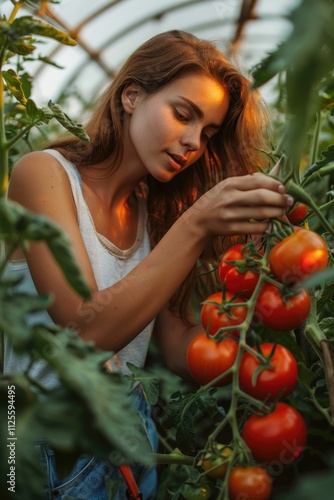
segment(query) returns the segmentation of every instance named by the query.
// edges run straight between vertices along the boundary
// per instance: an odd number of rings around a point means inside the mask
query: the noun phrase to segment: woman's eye
[[[177,109],[175,109],[175,114],[178,119],[182,121],[186,121],[188,119],[187,115],[183,112]]]

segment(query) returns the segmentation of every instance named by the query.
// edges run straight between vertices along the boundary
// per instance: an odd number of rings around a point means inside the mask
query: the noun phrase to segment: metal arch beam
[[[225,18],[222,22],[222,20],[217,21],[216,19],[209,23],[197,25],[192,25],[192,28],[188,27],[186,30],[195,33],[199,29],[203,29],[203,27],[207,28],[211,26],[211,27],[227,25],[228,24],[235,23],[235,18]],[[73,83],[76,79],[78,74],[84,68],[88,61],[84,61],[77,67],[76,74],[74,74],[67,80],[66,85],[67,87]],[[118,37],[113,37],[107,40],[101,47],[100,52],[105,49],[109,47],[113,43],[118,40]],[[109,77],[113,77],[117,73],[117,69],[110,68],[109,73],[106,75]],[[142,22],[140,23],[135,23],[132,28],[135,29],[143,24]],[[122,36],[128,33],[125,29]],[[148,18],[147,23],[152,19]]]
[[[205,30],[214,28],[222,26],[222,24],[227,24],[230,22],[234,22],[234,18],[228,19],[227,18],[223,21],[215,19],[213,22],[202,23],[186,27],[186,30],[195,33],[201,30]],[[67,80],[66,87],[67,87],[74,83],[81,71],[84,67],[87,62],[83,62],[79,67],[76,72],[76,74],[74,74]],[[261,16],[261,19],[275,19],[278,17],[274,15],[270,15],[266,16]],[[227,50],[231,44],[230,40],[226,38],[225,40],[228,45]],[[117,69],[113,69],[112,71],[114,75],[117,73]],[[97,86],[96,92],[93,89],[92,94],[94,95],[99,89]],[[63,95],[63,91],[59,96],[60,99]],[[268,36],[266,34],[266,40],[268,40]],[[220,39],[224,41],[223,37]]]
[[[240,11],[239,18],[238,18],[236,31],[234,37],[232,41],[232,45],[236,46],[240,42],[245,25],[248,21],[252,19],[252,20],[257,19],[257,15],[253,14],[256,6],[257,0],[243,0],[243,2]]]
[[[75,27],[71,28],[67,26],[66,22],[60,19],[48,5],[41,14],[50,22],[54,22],[60,27],[69,33],[74,40],[79,44],[88,55],[90,59],[96,62],[106,74],[108,76],[114,76],[114,71],[105,64],[105,63],[101,58],[101,52],[107,47],[131,31],[148,22],[155,19],[160,19],[169,13],[197,3],[211,2],[211,0],[186,0],[176,5],[173,5],[161,8],[156,12],[145,17],[129,25],[125,28],[103,43],[98,52],[93,50],[80,38],[80,32],[85,25],[90,21],[102,14],[102,13],[120,3],[123,0],[115,0],[98,9]],[[62,46],[58,46],[53,50],[51,51],[48,57],[51,58],[57,54],[62,48]],[[39,76],[43,70],[43,64],[35,71],[35,76]]]
[[[109,78],[114,77],[116,70],[107,65],[101,57],[101,52],[118,40],[146,23],[163,18],[167,14],[196,4],[205,3],[212,0],[185,0],[175,5],[171,5],[163,7],[159,5],[159,9],[155,12],[133,22],[123,29],[118,32],[108,39],[104,41],[98,50],[92,50],[86,42],[81,38],[80,34],[83,28],[93,20],[122,2],[124,0],[114,0],[107,3],[93,12],[79,23],[73,28],[68,27],[66,22],[60,19],[49,6],[41,13],[50,23],[55,23],[60,27],[68,32],[77,42],[88,56],[90,60],[95,62]],[[254,13],[256,4],[256,0],[243,0],[238,17],[236,11],[236,16],[218,20],[213,20],[211,26],[230,24],[232,23],[237,25],[236,31],[232,40],[227,40],[232,46],[236,46],[241,39],[244,26],[250,20],[254,20],[258,18]],[[67,82],[67,86],[74,82],[78,74],[87,64],[87,59],[77,67],[75,72]],[[49,57],[52,58],[56,53],[62,49],[62,46],[58,46],[50,52]],[[39,76],[45,66],[41,65],[35,72],[35,77]],[[201,27],[199,25],[188,28],[188,31],[195,32]],[[207,23],[205,27],[209,27],[210,23]]]

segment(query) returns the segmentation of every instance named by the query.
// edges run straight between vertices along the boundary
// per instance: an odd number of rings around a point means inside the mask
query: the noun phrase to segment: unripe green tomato
[[[202,469],[206,472],[208,476],[214,479],[222,478],[225,476],[227,468],[227,460],[232,454],[232,448],[228,446],[222,444],[218,444],[214,446],[214,451],[206,453],[202,461]]]

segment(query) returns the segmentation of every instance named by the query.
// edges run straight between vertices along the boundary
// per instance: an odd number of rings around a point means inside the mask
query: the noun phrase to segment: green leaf
[[[36,48],[35,46],[20,39],[15,39],[9,38],[8,41],[8,49],[12,52],[19,55],[26,56],[32,54]]]
[[[314,173],[321,169],[323,167],[334,161],[334,144],[331,144],[326,150],[321,152],[321,156],[320,160],[319,160],[309,167],[307,169],[304,173],[303,175],[303,179],[305,179],[309,177]]]
[[[303,286],[308,289],[311,289],[317,286],[327,282],[333,282],[334,284],[334,268],[328,268],[311,276],[306,280],[303,282]]]
[[[176,441],[180,449],[188,452],[188,451],[192,452],[195,451],[196,443],[195,437],[194,422],[194,415],[197,411],[197,405],[193,404],[190,408],[183,412],[182,417],[182,422],[176,428]]]
[[[22,73],[20,77],[24,94],[25,95],[28,100],[31,94],[32,80],[32,78],[28,73],[24,72],[25,73]]]
[[[120,478],[115,481],[110,478],[110,476],[106,476],[105,481],[106,485],[106,489],[108,497],[108,500],[113,500],[116,498],[121,486],[123,482],[123,478]]]
[[[54,116],[51,110],[47,107],[44,107],[39,110],[43,113],[41,116],[41,121],[43,121],[45,123],[49,123],[50,120],[54,118]]]
[[[59,226],[52,221],[41,215],[36,214],[25,209],[18,204],[6,199],[0,199],[0,232],[8,243],[15,242],[22,245],[24,241],[45,241],[50,251],[59,265],[68,281],[71,285],[82,297],[86,299],[90,297],[91,292],[85,280],[73,254],[71,242],[69,238]]]
[[[146,371],[137,367],[131,363],[127,363],[128,368],[129,368],[134,376],[130,378],[135,382],[140,382],[143,388],[145,394],[150,405],[154,405],[157,403],[159,395],[159,381],[155,376],[150,374]]]
[[[196,394],[188,394],[184,395],[179,391],[171,396],[171,400],[165,407],[160,422],[163,428],[168,429],[174,427],[176,428],[176,432],[178,447],[182,450],[189,450],[193,451],[195,448],[195,435],[193,425],[194,417],[198,410],[199,406],[197,400],[200,396]]]
[[[43,311],[50,305],[52,301],[50,296],[35,296],[20,292],[17,287],[20,285],[20,282],[15,283],[15,287],[3,277],[0,283],[0,330],[6,333],[11,339],[13,343],[13,347],[18,351],[23,352],[31,348],[34,334],[34,327],[29,324],[27,319],[28,315],[36,312]]]
[[[303,363],[298,363],[298,377],[301,383],[308,389],[310,389],[311,385],[315,379],[315,374]]]
[[[26,112],[29,119],[33,122],[40,116],[40,113],[37,106],[33,100],[32,99],[28,99],[26,106]]]
[[[334,318],[332,317],[328,317],[323,319],[319,322],[319,326],[322,331],[328,330],[329,331],[334,331]]]
[[[6,82],[7,86],[8,89],[11,93],[20,103],[24,105],[27,103],[27,99],[24,93],[21,80],[15,71],[11,69],[7,70],[9,71],[3,71],[2,73],[3,77]]]
[[[320,52],[327,40],[328,32],[333,37],[332,31],[333,5],[326,0],[319,0],[315,2],[312,0],[303,0],[291,13],[288,17],[292,24],[292,31],[284,42],[258,66],[253,70],[254,86],[257,87],[264,84],[275,75],[287,67],[293,68],[296,73],[313,59],[317,62],[320,57]],[[298,92],[303,93],[303,87],[296,87],[296,96],[299,101]],[[310,75],[314,80],[314,75]]]
[[[99,434],[100,438],[96,443],[95,448],[99,450],[100,457],[116,462],[132,459],[145,463],[152,463],[148,454],[151,450],[146,434],[142,429],[141,419],[132,406],[129,394],[130,388],[128,383],[122,376],[108,372],[105,366],[106,361],[111,357],[111,353],[97,351],[92,343],[85,342],[79,337],[75,337],[73,332],[59,331],[56,335],[44,326],[36,326],[35,333],[35,350],[41,356],[56,370],[63,385],[72,393],[72,398],[64,397],[62,414],[67,415],[66,405],[75,406],[85,405],[89,418],[80,424],[86,428],[83,433],[82,429],[78,429],[78,435],[73,437],[70,433],[63,436],[54,434],[50,438],[56,447],[71,448],[77,439],[83,447],[88,445],[89,429],[94,430]],[[52,417],[52,413],[47,404],[44,411],[48,412],[47,421]],[[60,428],[62,434],[66,429]],[[58,394],[63,399],[62,392]]]
[[[33,34],[54,39],[62,44],[72,46],[76,46],[76,41],[68,34],[60,30],[52,25],[41,20],[35,18],[31,16],[21,16],[23,17],[16,18],[12,24],[12,28],[17,35],[21,36],[25,36]]]
[[[208,415],[212,418],[213,418],[218,414],[222,415],[223,416],[225,415],[225,411],[223,407],[222,406],[218,406],[216,398],[211,395],[216,392],[216,388],[212,389],[212,394],[207,393],[207,392],[203,394],[202,395],[198,400],[198,406],[200,411]]]
[[[332,500],[334,487],[334,478],[333,467],[327,470],[315,472],[309,471],[303,474],[300,474],[297,483],[289,493],[288,492],[284,493],[284,500],[313,500],[316,498],[321,498],[321,500]]]
[[[64,113],[59,104],[52,103],[51,100],[48,105],[52,112],[54,117],[61,125],[74,135],[85,141],[89,142],[89,137],[84,130],[82,125],[78,124],[73,121]]]

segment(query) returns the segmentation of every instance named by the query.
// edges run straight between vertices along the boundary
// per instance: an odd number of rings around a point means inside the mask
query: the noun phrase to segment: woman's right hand
[[[293,198],[286,194],[285,186],[281,182],[262,173],[257,173],[248,175],[231,177],[222,181],[199,198],[195,204],[184,214],[188,220],[195,224],[204,232],[206,237],[239,235],[244,234],[261,234],[267,230],[271,219],[283,215],[294,202]]]

